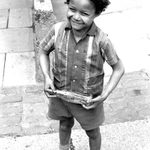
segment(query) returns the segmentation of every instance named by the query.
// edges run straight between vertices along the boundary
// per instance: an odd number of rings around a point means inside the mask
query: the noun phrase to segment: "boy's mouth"
[[[76,21],[71,21],[71,24],[75,26],[78,26],[79,27],[83,25],[83,23],[75,22]]]
[[[72,20],[71,21],[72,23],[76,25],[83,25],[83,23]]]

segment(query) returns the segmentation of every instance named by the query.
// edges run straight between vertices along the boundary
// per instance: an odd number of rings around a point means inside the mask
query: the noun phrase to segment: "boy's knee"
[[[86,131],[86,135],[87,134],[89,138],[96,139],[99,137],[100,137],[100,129],[98,128],[94,128],[96,129],[88,130]]]
[[[68,118],[70,119],[65,119],[60,121],[60,129],[63,130],[69,130],[73,127],[74,123],[74,119],[72,118]]]

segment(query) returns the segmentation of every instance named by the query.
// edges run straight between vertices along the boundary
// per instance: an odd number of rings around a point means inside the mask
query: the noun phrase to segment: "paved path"
[[[150,121],[148,118],[147,120],[143,120],[139,121],[122,123],[114,124],[103,126],[101,127],[102,141],[102,150],[149,150],[150,144],[150,129],[149,131],[150,125]],[[56,134],[35,135],[31,136],[18,137],[16,138],[12,137],[0,138],[1,143],[0,144],[0,149],[3,150],[13,150],[17,149],[22,150],[58,150],[58,144],[59,146],[58,137],[58,133],[54,133]],[[73,141],[76,150],[89,150],[88,145],[88,141],[84,131],[82,130],[74,130],[72,134]]]
[[[0,3],[0,59],[0,87],[6,87],[24,85],[28,85],[35,84],[35,59],[33,35],[33,30],[32,26],[33,26],[32,14],[33,0],[1,0]]]

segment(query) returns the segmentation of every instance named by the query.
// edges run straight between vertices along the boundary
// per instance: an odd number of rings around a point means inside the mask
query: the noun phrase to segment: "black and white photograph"
[[[150,0],[0,0],[0,150],[150,150],[150,18]]]

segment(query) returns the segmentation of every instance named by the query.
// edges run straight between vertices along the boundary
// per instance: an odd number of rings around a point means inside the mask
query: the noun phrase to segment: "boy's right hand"
[[[55,91],[55,86],[54,88],[53,81],[49,78],[51,77],[47,77],[45,78],[44,87],[44,91],[46,95],[49,99],[50,96],[51,98],[53,94],[54,96],[54,92],[52,91]],[[52,92],[51,93],[49,89],[51,89]]]

